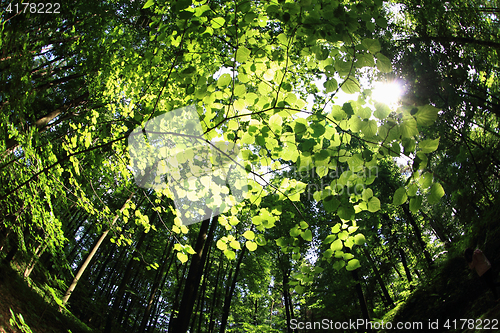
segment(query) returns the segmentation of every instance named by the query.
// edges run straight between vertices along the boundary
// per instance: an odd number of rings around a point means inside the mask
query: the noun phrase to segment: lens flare
[[[395,81],[393,82],[379,82],[375,83],[373,89],[372,87],[372,92],[371,96],[373,100],[382,103],[386,104],[389,106],[398,106],[403,90],[401,84]]]

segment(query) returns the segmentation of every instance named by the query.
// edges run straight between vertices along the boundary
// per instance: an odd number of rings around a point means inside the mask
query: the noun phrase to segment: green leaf
[[[240,63],[244,63],[249,57],[251,53],[251,51],[245,47],[244,46],[240,46],[237,51],[236,54],[236,61]]]
[[[352,77],[348,77],[344,82],[341,87],[342,91],[343,91],[348,94],[353,94],[360,91],[360,85],[357,79]]]
[[[400,127],[402,137],[405,138],[411,138],[414,136],[419,134],[419,132],[417,128],[417,124],[415,119],[414,118],[410,116],[411,117],[404,118],[402,123]]]
[[[259,234],[257,235],[256,236],[255,242],[260,246],[263,246],[267,244],[267,242],[264,236],[265,235]]]
[[[226,250],[225,252],[224,250],[224,255],[230,260],[234,260],[235,258],[235,252],[231,250]]]
[[[351,259],[347,264],[347,265],[346,269],[349,271],[352,271],[360,267],[361,267],[359,260],[355,259]]]
[[[334,251],[330,249],[328,249],[324,252],[323,256],[328,259],[329,258],[333,255]]]
[[[364,189],[362,193],[362,198],[364,201],[368,201],[372,196],[373,198],[373,190],[369,188],[365,189]]]
[[[231,76],[227,73],[221,75],[217,82],[217,86],[220,88],[224,88],[230,84],[232,80]]]
[[[386,118],[391,113],[391,109],[385,104],[377,102],[376,101],[375,106],[376,110],[374,112],[374,116],[379,119],[382,120]]]
[[[151,7],[153,4],[154,6],[154,0],[148,0],[142,8],[145,9]]]
[[[302,294],[304,292],[305,288],[303,286],[299,285],[297,285],[297,287],[296,285],[294,289],[298,294]]]
[[[282,118],[279,114],[275,114],[269,118],[269,125],[272,131],[275,132],[281,133],[282,126],[283,120],[282,122]]]
[[[438,183],[434,183],[432,187],[431,188],[430,193],[428,198],[428,202],[431,204],[435,204],[436,203],[444,196],[445,192],[442,186]]]
[[[368,205],[368,211],[372,212],[372,213],[376,212],[380,210],[380,200],[376,197],[372,197],[368,202],[367,207]]]
[[[216,244],[217,248],[221,250],[221,251],[225,251],[227,249],[227,245],[226,242],[222,241],[223,240],[218,240]]]
[[[356,65],[356,67],[360,68],[365,67],[373,67],[375,66],[375,62],[374,58],[372,54],[359,54],[357,58]]]
[[[340,232],[341,225],[342,224],[338,223],[336,225],[331,228],[331,232],[334,234],[336,234]]]
[[[376,24],[380,26],[383,29],[387,28],[387,21],[385,17],[381,16],[377,18],[376,17],[375,23],[376,21]]]
[[[237,85],[235,85],[234,94],[236,96],[244,96],[246,92],[246,88],[245,85],[239,84]]]
[[[338,251],[342,250],[343,246],[342,240],[338,239],[331,243],[330,249],[334,251]]]
[[[330,79],[324,82],[325,93],[330,93],[336,91],[337,87],[338,89],[338,84],[336,80],[333,78]]]
[[[336,239],[336,236],[334,235],[328,235],[323,242],[324,244],[328,244],[332,242]]]
[[[372,119],[367,121],[361,131],[367,138],[372,137],[377,133],[378,128],[377,123],[375,120]]]
[[[429,126],[433,124],[437,118],[439,109],[433,106],[429,105],[427,105],[419,107],[417,113],[414,115],[417,120],[417,124],[424,126]]]
[[[230,247],[236,250],[240,250],[241,248],[240,243],[236,240],[232,240],[234,241],[231,241],[229,245],[230,245]]]
[[[418,190],[418,186],[414,183],[409,186],[407,191],[407,195],[412,197],[415,196]]]
[[[337,213],[340,218],[344,220],[349,220],[354,219],[355,215],[355,212],[353,206],[350,204],[346,204],[348,205],[342,206],[338,209]]]
[[[311,230],[308,229],[303,232],[302,231],[301,237],[306,241],[310,241],[308,242],[312,241],[312,234]]]
[[[247,246],[248,251],[252,252],[256,250],[257,250],[257,244],[253,242],[249,241],[246,241],[245,244],[246,248]]]
[[[374,39],[365,39],[362,42],[362,44],[370,53],[374,54],[380,51],[381,50],[381,46],[379,41]]]
[[[188,260],[188,256],[185,254],[181,252],[178,252],[177,254],[177,258],[182,262],[180,263],[184,263]]]
[[[380,53],[378,53],[376,57],[377,57],[377,60],[376,64],[379,71],[383,73],[388,73],[392,71],[392,65],[390,59]]]
[[[418,196],[410,199],[409,207],[411,212],[413,213],[417,213],[421,206],[422,201],[422,197]]]
[[[431,186],[433,177],[431,173],[430,172],[426,172],[426,173],[420,176],[418,180],[419,184],[420,182],[421,187],[425,189]]]
[[[212,19],[212,21],[211,25],[213,29],[218,29],[225,25],[225,19],[221,17],[217,17],[217,18]]]
[[[290,236],[295,237],[299,236],[300,235],[302,231],[300,230],[298,226],[293,227],[295,228],[290,229]]]
[[[331,212],[335,212],[339,206],[340,205],[340,201],[335,198],[334,196],[330,195],[331,196],[327,196],[323,201],[323,205],[326,211]]]
[[[425,153],[430,153],[436,150],[438,150],[437,149],[439,145],[439,138],[438,138],[434,140],[430,139],[424,140],[419,143],[419,148]]]
[[[244,237],[249,240],[253,240],[255,237],[255,233],[253,231],[249,230],[248,230],[243,233],[243,235]]]
[[[333,264],[333,268],[338,271],[339,270],[345,266],[345,262],[343,260],[341,261],[337,261]]]
[[[326,130],[324,125],[320,123],[313,123],[310,126],[312,130],[313,129],[312,137],[317,138],[321,137],[325,132]]]
[[[404,187],[401,187],[396,190],[394,195],[393,198],[393,204],[398,206],[404,204],[407,200],[407,196],[406,191]]]
[[[366,239],[364,235],[362,234],[356,234],[354,237],[354,241],[356,245],[360,245],[360,246],[365,244],[366,243]]]

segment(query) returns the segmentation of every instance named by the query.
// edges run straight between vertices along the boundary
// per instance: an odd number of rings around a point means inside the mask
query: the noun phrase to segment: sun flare
[[[399,103],[402,93],[402,87],[400,83],[395,81],[393,82],[389,82],[385,83],[379,82],[375,83],[372,89],[372,93],[371,98],[375,101],[386,104],[389,106],[395,106]]]

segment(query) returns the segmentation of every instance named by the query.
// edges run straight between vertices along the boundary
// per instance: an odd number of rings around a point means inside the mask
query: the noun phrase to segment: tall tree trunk
[[[106,323],[103,333],[110,333],[112,328],[113,322],[117,314],[125,292],[126,287],[134,269],[135,264],[137,261],[133,259],[138,253],[138,251],[142,244],[147,234],[143,231],[137,243],[136,248],[132,254],[126,267],[124,271],[124,274],[116,293],[115,299],[106,319]]]
[[[448,249],[451,245],[449,237],[448,237],[443,229],[442,225],[441,225],[432,218],[427,215],[421,208],[418,212],[427,220],[428,220],[435,233],[438,237],[445,245]]]
[[[364,295],[362,289],[359,277],[358,276],[357,269],[352,271],[351,272],[352,276],[355,282],[355,287],[362,314],[365,321],[370,321],[370,318],[368,309]],[[370,327],[366,327],[366,332],[373,332]]]
[[[75,277],[66,292],[62,300],[62,305],[65,306],[69,299],[79,280],[83,274],[102,243],[106,237],[110,230],[111,229],[107,229],[101,236],[93,247],[91,251],[87,256],[86,260],[84,262],[80,267]],[[134,195],[133,192],[125,202],[120,210],[120,213],[123,212],[127,205]],[[116,214],[110,226],[111,228],[115,224],[121,214]]]
[[[210,308],[210,317],[209,322],[208,333],[210,333],[214,332],[215,324],[215,314],[217,311],[217,304],[219,300],[218,294],[219,283],[223,265],[223,260],[222,253],[219,258],[218,265],[218,269],[216,277],[215,286],[214,288],[212,304]]]
[[[412,278],[411,273],[406,260],[406,256],[404,252],[400,247],[398,250],[400,255],[403,266],[407,277],[407,279],[410,285],[410,288],[413,289],[412,285],[411,287]]]
[[[205,267],[203,275],[203,282],[201,287],[202,293],[201,293],[199,298],[198,299],[197,309],[196,313],[198,313],[198,332],[201,332],[201,328],[203,321],[203,312],[204,314],[203,307],[207,289],[207,283],[209,276],[211,265],[211,259],[210,257],[212,253],[212,247],[209,247],[208,250],[207,258]],[[192,329],[193,333],[195,331],[194,326],[195,322],[194,321],[192,325]]]
[[[162,256],[162,263],[160,268],[156,275],[155,279],[151,288],[151,292],[148,300],[144,314],[139,328],[139,332],[144,332],[146,328],[148,321],[149,321],[153,303],[154,299],[158,290],[167,266],[167,260],[173,246],[174,242],[174,238],[172,238],[165,248],[165,250]],[[174,255],[170,261],[169,268],[171,264],[174,259]],[[168,275],[168,268],[167,273]]]
[[[220,333],[224,333],[226,328],[229,314],[232,297],[234,293],[239,272],[246,250],[246,246],[244,246],[241,251],[235,269],[232,279],[231,287],[230,288],[229,293],[227,293],[225,298],[221,321]]]
[[[36,264],[39,260],[40,256],[42,255],[46,248],[48,244],[48,242],[44,240],[39,245],[35,251],[26,268],[23,275],[25,278],[29,277]]]
[[[201,225],[194,251],[196,252],[192,257],[190,266],[184,289],[183,295],[177,316],[172,318],[171,319],[169,325],[169,333],[185,333],[188,329],[193,308],[201,278],[202,272],[206,258],[208,248],[212,243],[214,231],[218,222],[218,217],[217,213],[211,219],[212,212],[208,210]]]
[[[287,327],[287,331],[288,333],[292,333],[291,322],[291,318],[290,309],[289,302],[290,304],[288,287],[289,275],[288,277],[289,272],[287,271],[288,272],[283,272],[283,292],[284,302],[286,317]]]
[[[375,276],[382,290],[384,298],[384,302],[386,306],[390,307],[394,307],[394,305],[393,301],[390,296],[381,276],[380,272],[377,267],[373,259],[370,255],[366,248],[362,247],[365,255],[369,260],[375,273]]]
[[[411,225],[414,231],[414,233],[417,239],[417,241],[420,246],[425,258],[429,268],[433,268],[433,261],[428,251],[427,252],[427,247],[425,242],[422,237],[421,232],[413,216],[409,210],[408,205],[408,203],[406,203],[402,205],[403,210],[406,216],[408,221]]]

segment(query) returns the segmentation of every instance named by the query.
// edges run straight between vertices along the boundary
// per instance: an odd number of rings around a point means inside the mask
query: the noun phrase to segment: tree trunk
[[[139,332],[144,332],[150,317],[151,312],[154,299],[159,288],[160,283],[162,280],[165,270],[167,262],[168,257],[170,253],[174,243],[174,239],[172,238],[165,248],[162,258],[162,264],[156,276],[152,286],[150,296],[140,325]],[[169,269],[172,262],[171,260],[170,262]],[[172,256],[173,261],[174,256]],[[168,269],[167,272],[168,274]]]
[[[218,265],[219,265],[216,277],[215,286],[214,288],[212,304],[210,308],[210,317],[209,322],[208,333],[212,333],[214,331],[215,325],[215,314],[217,311],[217,304],[219,299],[218,295],[219,295],[218,291],[221,272],[222,272],[223,262],[223,260],[222,253],[219,258]]]
[[[106,323],[103,333],[110,333],[112,328],[113,322],[119,309],[126,287],[134,269],[135,264],[137,261],[133,259],[138,253],[138,251],[142,244],[147,234],[143,231],[137,243],[136,248],[132,254],[126,267],[124,271],[124,274],[116,293],[115,299],[106,319]]]
[[[211,265],[210,257],[212,253],[211,249],[213,248],[209,246],[208,251],[207,258],[205,267],[203,275],[203,282],[201,287],[202,293],[201,293],[199,298],[198,299],[197,309],[196,313],[198,313],[198,332],[201,332],[201,328],[203,321],[203,312],[204,314],[203,307],[207,289],[207,283],[209,276]],[[192,329],[193,333],[195,330],[194,328],[195,322],[193,322],[191,331]]]
[[[410,288],[413,289],[412,284],[411,286],[412,278],[411,273],[409,269],[404,251],[400,248],[398,250],[400,255],[403,266],[407,277],[407,279],[410,285]]]
[[[291,322],[290,306],[289,305],[290,301],[289,298],[288,283],[289,279],[288,272],[283,272],[283,290],[284,302],[286,317],[287,327],[287,331],[288,333],[292,333]]]
[[[45,240],[43,242],[39,244],[32,257],[24,272],[23,276],[26,278],[29,277],[36,264],[39,260],[40,256],[42,255],[46,248],[48,244]]]
[[[372,265],[373,271],[374,269],[375,276],[382,290],[384,298],[384,302],[387,307],[394,307],[394,305],[393,301],[390,296],[381,276],[380,272],[377,267],[373,259],[370,255],[366,248],[362,247],[365,255],[369,260]]]
[[[365,298],[364,297],[359,277],[358,276],[357,269],[352,271],[351,272],[352,276],[355,282],[355,287],[358,298],[358,299],[363,317],[367,322],[370,321],[369,311],[368,310]],[[370,327],[366,327],[366,332],[373,332]]]
[[[79,269],[75,277],[66,292],[62,300],[62,305],[65,306],[69,299],[79,280],[83,274],[102,243],[111,229],[107,229],[101,236],[98,240],[89,254],[88,254],[86,259]],[[120,210],[120,213],[125,209],[127,204],[131,200],[134,195],[133,192],[125,202]],[[110,226],[111,228],[115,224],[118,219],[120,214],[116,214]]]
[[[229,314],[232,297],[234,293],[239,272],[246,250],[246,246],[244,246],[241,251],[234,272],[230,289],[226,296],[223,309],[220,329],[219,333],[224,333],[227,325],[227,321]]]
[[[426,248],[427,247],[425,242],[422,237],[420,230],[408,207],[408,203],[406,203],[402,205],[403,210],[406,216],[408,221],[411,225],[414,231],[417,241],[420,246],[425,258],[429,268],[433,268],[433,261],[429,253]]]
[[[169,324],[169,333],[183,333],[187,332],[197,293],[207,253],[208,247],[211,245],[215,228],[218,223],[218,214],[211,218],[212,212],[208,211],[201,225],[194,251],[196,252],[192,257],[190,266],[184,289],[183,295],[177,316],[172,318]]]

